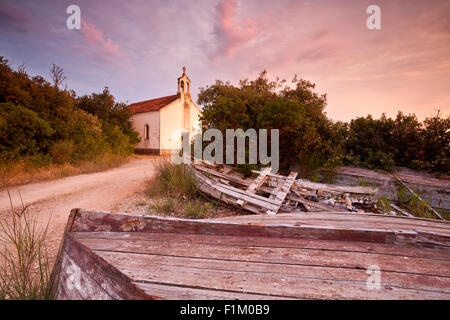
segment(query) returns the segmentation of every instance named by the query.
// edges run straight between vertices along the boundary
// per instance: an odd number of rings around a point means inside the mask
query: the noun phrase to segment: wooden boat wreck
[[[318,183],[303,179],[297,179],[297,172],[291,172],[288,177],[271,173],[269,167],[259,171],[255,170],[251,171],[257,177],[245,179],[234,171],[233,167],[225,165],[220,165],[203,161],[198,161],[192,167],[196,176],[199,191],[208,197],[256,214],[267,214],[288,213],[308,211],[323,212],[331,211],[352,212],[376,212],[386,214],[413,217],[411,213],[391,202],[386,207],[385,202],[377,203],[384,194],[391,181],[386,180],[382,186],[376,187],[339,185]],[[419,196],[406,184],[394,175],[392,180],[403,186],[429,209],[435,218],[444,220],[442,216]]]
[[[52,275],[52,289],[54,299],[446,299],[450,299],[450,225],[447,221],[363,213],[335,212],[306,212],[253,215],[204,220],[194,220],[96,212],[74,209],[70,215],[64,237]]]

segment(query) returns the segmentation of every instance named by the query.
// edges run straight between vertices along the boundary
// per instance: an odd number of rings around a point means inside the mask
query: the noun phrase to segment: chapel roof
[[[132,114],[134,114],[153,111],[158,111],[169,104],[176,100],[180,97],[177,93],[176,95],[172,95],[158,98],[139,102],[134,103],[129,106]]]

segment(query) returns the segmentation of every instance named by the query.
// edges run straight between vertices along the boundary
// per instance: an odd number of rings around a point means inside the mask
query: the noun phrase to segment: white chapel
[[[136,153],[144,154],[165,155],[171,154],[172,150],[179,148],[181,140],[181,132],[189,132],[190,138],[196,133],[200,131],[201,126],[199,118],[201,114],[201,110],[193,101],[190,94],[191,82],[186,73],[186,68],[183,66],[183,73],[178,79],[178,87],[177,94],[134,103],[130,105],[133,127],[139,134],[141,140],[135,147]]]

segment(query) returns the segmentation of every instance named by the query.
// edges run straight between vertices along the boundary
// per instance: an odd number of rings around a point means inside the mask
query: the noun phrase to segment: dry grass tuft
[[[164,215],[174,215],[192,219],[196,219],[210,217],[216,215],[218,209],[214,205],[203,199],[198,192],[196,188],[196,180],[195,175],[190,167],[184,164],[174,164],[167,160],[163,160],[156,165],[156,175],[148,182],[147,191],[147,195],[153,198],[153,203],[150,207],[153,212]]]
[[[170,196],[175,197],[186,197],[193,200],[197,195],[195,176],[191,168],[184,164],[173,164],[168,160],[164,160],[156,163],[156,175],[148,183],[147,194],[152,197],[166,197]]]
[[[51,271],[50,260],[47,249],[49,237],[49,220],[46,225],[41,225],[34,219],[23,205],[21,211],[17,212],[11,204],[10,216],[0,220],[0,245],[3,247],[0,250],[0,300],[8,299],[13,300],[39,300],[50,299],[51,295],[50,288],[50,279]]]

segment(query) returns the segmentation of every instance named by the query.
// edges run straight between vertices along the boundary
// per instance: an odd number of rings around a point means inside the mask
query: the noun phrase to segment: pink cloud
[[[87,43],[91,44],[102,43],[106,40],[103,39],[103,32],[95,27],[93,24],[90,24],[84,20],[81,21],[82,25],[82,29],[81,27],[82,32],[84,35],[87,42]]]
[[[120,50],[119,45],[109,38],[105,38],[103,31],[99,29],[93,24],[89,23],[82,19],[81,24],[81,30],[84,36],[86,43],[90,45],[95,51],[99,55],[103,57],[110,58],[115,58],[122,59],[126,57],[124,53]]]
[[[235,0],[225,0],[218,5],[218,12],[219,20],[215,27],[213,32],[219,44],[213,58],[216,58],[222,55],[229,57],[232,57],[235,50],[254,39],[257,34],[257,30],[255,22],[249,17],[245,19],[245,24],[239,25],[235,20],[237,4]]]

